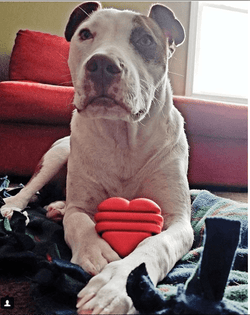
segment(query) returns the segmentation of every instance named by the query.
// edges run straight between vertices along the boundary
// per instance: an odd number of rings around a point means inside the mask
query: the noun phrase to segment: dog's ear
[[[101,4],[98,2],[85,2],[75,8],[73,12],[71,14],[67,25],[65,31],[65,37],[68,42],[70,42],[72,37],[80,23],[88,17],[92,12],[97,10],[101,8]]]
[[[148,16],[154,20],[160,27],[163,31],[166,37],[168,38],[170,51],[173,53],[178,45],[182,44],[185,39],[185,31],[182,25],[171,10],[165,6],[158,4],[154,4],[150,9],[149,14]]]

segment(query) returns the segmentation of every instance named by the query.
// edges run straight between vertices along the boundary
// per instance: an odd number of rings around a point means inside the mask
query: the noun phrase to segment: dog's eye
[[[140,45],[145,46],[149,46],[153,44],[154,43],[154,39],[149,35],[147,34],[143,36],[136,42]]]
[[[93,38],[93,36],[89,29],[85,29],[81,30],[79,34],[80,38],[80,39],[85,40],[87,40]]]

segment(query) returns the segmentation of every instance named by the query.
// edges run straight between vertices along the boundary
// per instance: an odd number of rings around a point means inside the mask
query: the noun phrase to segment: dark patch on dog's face
[[[134,29],[133,29],[130,40],[134,47],[136,51],[138,51],[143,58],[147,61],[155,59],[157,45],[153,37],[149,34],[142,27],[138,27]]]
[[[143,59],[147,62],[151,62],[152,61],[157,64],[166,63],[166,55],[167,57],[166,48],[166,41],[163,33],[159,26],[151,19],[145,16],[140,15],[135,17],[133,21],[134,27],[131,33],[130,42],[135,50],[135,51],[139,53]]]

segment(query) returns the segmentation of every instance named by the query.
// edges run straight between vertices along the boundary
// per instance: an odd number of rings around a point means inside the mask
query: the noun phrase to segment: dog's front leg
[[[128,272],[117,272],[116,267],[120,266],[119,262],[121,260],[118,254],[111,248],[109,244],[98,235],[95,229],[95,224],[93,220],[93,209],[95,209],[100,201],[97,196],[102,195],[97,186],[93,187],[86,179],[85,184],[86,187],[91,187],[90,191],[99,191],[96,195],[91,197],[85,190],[79,192],[83,198],[78,202],[76,196],[78,192],[70,189],[70,175],[67,182],[69,188],[67,191],[67,203],[65,215],[63,221],[66,242],[72,250],[72,257],[71,262],[80,265],[86,271],[94,276],[87,286],[85,291],[81,291],[79,298],[79,311],[83,311],[82,307],[85,303],[88,308],[94,310],[93,314],[103,313],[112,314],[113,308],[116,314],[125,314],[132,305],[132,300],[127,296],[125,286],[127,278]],[[87,201],[96,199],[95,205]],[[87,302],[91,300],[93,304],[88,307]],[[115,297],[117,298],[113,306],[112,302]],[[98,297],[98,304],[93,297]],[[108,307],[111,302],[112,308]],[[117,303],[119,307],[117,310]]]
[[[1,214],[6,217],[10,219],[12,215],[14,210],[19,211],[23,210],[27,205],[34,194],[38,191],[53,178],[67,161],[70,152],[69,137],[66,137],[55,142],[49,150],[43,157],[39,164],[35,173],[29,182],[17,195],[9,197],[4,199],[5,205],[1,209]]]
[[[93,314],[127,314],[133,311],[133,307],[131,299],[127,296],[126,287],[127,277],[132,270],[139,265],[144,262],[151,280],[155,285],[165,277],[175,264],[191,247],[193,240],[193,232],[190,222],[190,199],[187,181],[183,173],[178,176],[176,168],[172,168],[166,176],[161,174],[156,174],[154,178],[146,182],[145,188],[140,192],[146,197],[154,200],[160,205],[164,219],[164,231],[158,235],[150,237],[141,242],[135,250],[130,255],[119,261],[113,262],[107,265],[100,274],[91,279],[90,283],[78,294],[79,300],[77,306],[80,314],[88,309],[93,310]],[[162,183],[160,177],[164,179]],[[174,177],[175,181],[170,179]]]

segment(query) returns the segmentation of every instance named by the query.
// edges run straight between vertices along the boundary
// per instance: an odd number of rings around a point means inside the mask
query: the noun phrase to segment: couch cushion
[[[39,124],[69,125],[74,106],[72,104],[74,92],[74,87],[64,87],[24,81],[6,81],[0,83],[0,98],[1,102],[0,111],[0,121],[8,123],[11,122],[35,124]]]
[[[69,50],[69,43],[62,37],[57,36],[44,33],[27,30],[20,30],[17,34],[11,57],[10,66],[10,80],[29,80],[37,82],[57,85],[72,86],[71,77],[67,63]]]

